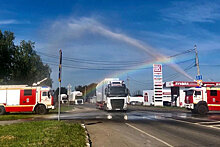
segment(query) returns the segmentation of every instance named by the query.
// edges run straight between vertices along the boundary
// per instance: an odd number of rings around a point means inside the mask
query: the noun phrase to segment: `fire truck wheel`
[[[37,105],[36,112],[37,113],[41,115],[48,113],[47,112],[47,110],[45,106],[43,105],[39,105],[38,107]]]
[[[0,107],[0,115],[4,115],[6,112],[4,107]]]
[[[208,111],[207,107],[204,105],[199,105],[198,109],[198,113],[202,115],[205,115]]]

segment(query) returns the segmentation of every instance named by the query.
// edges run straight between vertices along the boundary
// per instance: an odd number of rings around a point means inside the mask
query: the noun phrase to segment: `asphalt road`
[[[61,115],[61,119],[81,122],[85,124],[91,138],[92,146],[97,147],[121,147],[162,146],[220,146],[220,113],[211,113],[206,116],[193,115],[189,112],[184,110],[170,110],[162,109],[158,110],[153,108],[145,107],[129,107],[129,110],[126,112],[107,112],[100,110],[95,109],[95,106],[90,104],[84,104],[86,105],[76,106],[75,111],[69,113],[65,113]]]

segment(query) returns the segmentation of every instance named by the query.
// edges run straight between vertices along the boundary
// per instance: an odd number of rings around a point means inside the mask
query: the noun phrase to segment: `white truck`
[[[51,88],[46,86],[36,86],[18,85],[0,85],[0,115],[2,115],[6,113],[7,112],[32,112],[34,111],[39,114],[43,114],[47,113],[50,109],[54,109],[53,102],[53,97],[51,94]]]
[[[122,81],[117,78],[107,78],[105,79],[97,85],[96,90],[97,103],[96,104],[97,108],[106,110],[108,111],[113,110],[117,110],[126,111],[127,109],[127,102],[128,88],[127,90],[125,83],[124,85],[124,81]]]
[[[71,104],[75,104],[76,100],[78,99],[82,99],[82,94],[83,96],[82,92],[78,91],[74,91],[70,93],[69,98],[69,103]]]
[[[61,94],[61,102],[62,104],[67,103],[68,103],[68,98],[66,94]]]

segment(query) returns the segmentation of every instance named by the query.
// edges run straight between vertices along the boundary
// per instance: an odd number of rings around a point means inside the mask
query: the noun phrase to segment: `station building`
[[[165,82],[164,87],[172,89],[171,90],[171,102],[172,106],[183,107],[185,106],[185,94],[184,90],[186,90],[193,87],[198,87],[196,80],[195,82],[193,81],[194,82],[186,81],[168,81],[170,82]],[[220,86],[220,82],[202,82],[202,86],[205,87],[207,87]]]

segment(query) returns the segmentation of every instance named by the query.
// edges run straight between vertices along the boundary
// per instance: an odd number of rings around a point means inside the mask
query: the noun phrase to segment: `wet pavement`
[[[179,111],[162,109],[164,110],[159,112],[155,111],[152,107],[152,111],[148,110],[150,109],[144,110],[145,107],[141,106],[143,109],[139,109],[137,110],[131,106],[129,110],[125,112],[115,111],[111,112],[110,110],[109,112],[97,109],[96,109],[94,104],[86,104],[84,105],[80,105],[76,106],[75,110],[69,113],[65,113],[61,114],[60,118],[64,120],[95,120],[93,119],[102,120],[126,121],[145,120],[160,120],[173,119],[180,120],[188,122],[197,123],[204,123],[208,124],[208,122],[212,123],[217,125],[220,124],[220,112],[211,112],[204,116],[192,114],[191,113],[190,111],[184,111],[184,109],[183,112]],[[58,115],[54,115],[49,117],[51,118],[49,119],[56,119]]]
[[[205,116],[195,115],[188,111],[184,109],[164,109],[152,107],[134,106],[129,106],[128,112],[117,112],[119,111],[111,112],[96,109],[94,104],[85,104],[83,105],[76,105],[72,111],[61,113],[60,120],[66,120],[70,122],[77,122],[85,124],[90,136],[92,142],[92,146],[98,147],[102,146],[109,147],[123,147],[168,146],[220,146],[220,112],[212,112]],[[57,119],[57,114],[53,114],[51,115],[43,115],[39,117],[35,117],[30,119],[17,120],[13,121],[1,121],[0,125],[24,122],[27,121],[33,121],[49,119]]]
[[[89,132],[94,146],[138,146],[220,146],[220,113],[216,112],[212,112],[205,116],[194,115],[190,112],[186,110],[175,110],[164,109],[159,111],[152,108],[146,108],[141,106],[135,107],[130,106],[128,112],[108,112],[101,110],[96,109],[95,106],[96,105],[88,104],[76,106],[73,112],[61,114],[61,120],[77,121],[85,124]],[[54,115],[49,118],[52,119],[57,119],[57,115]]]

